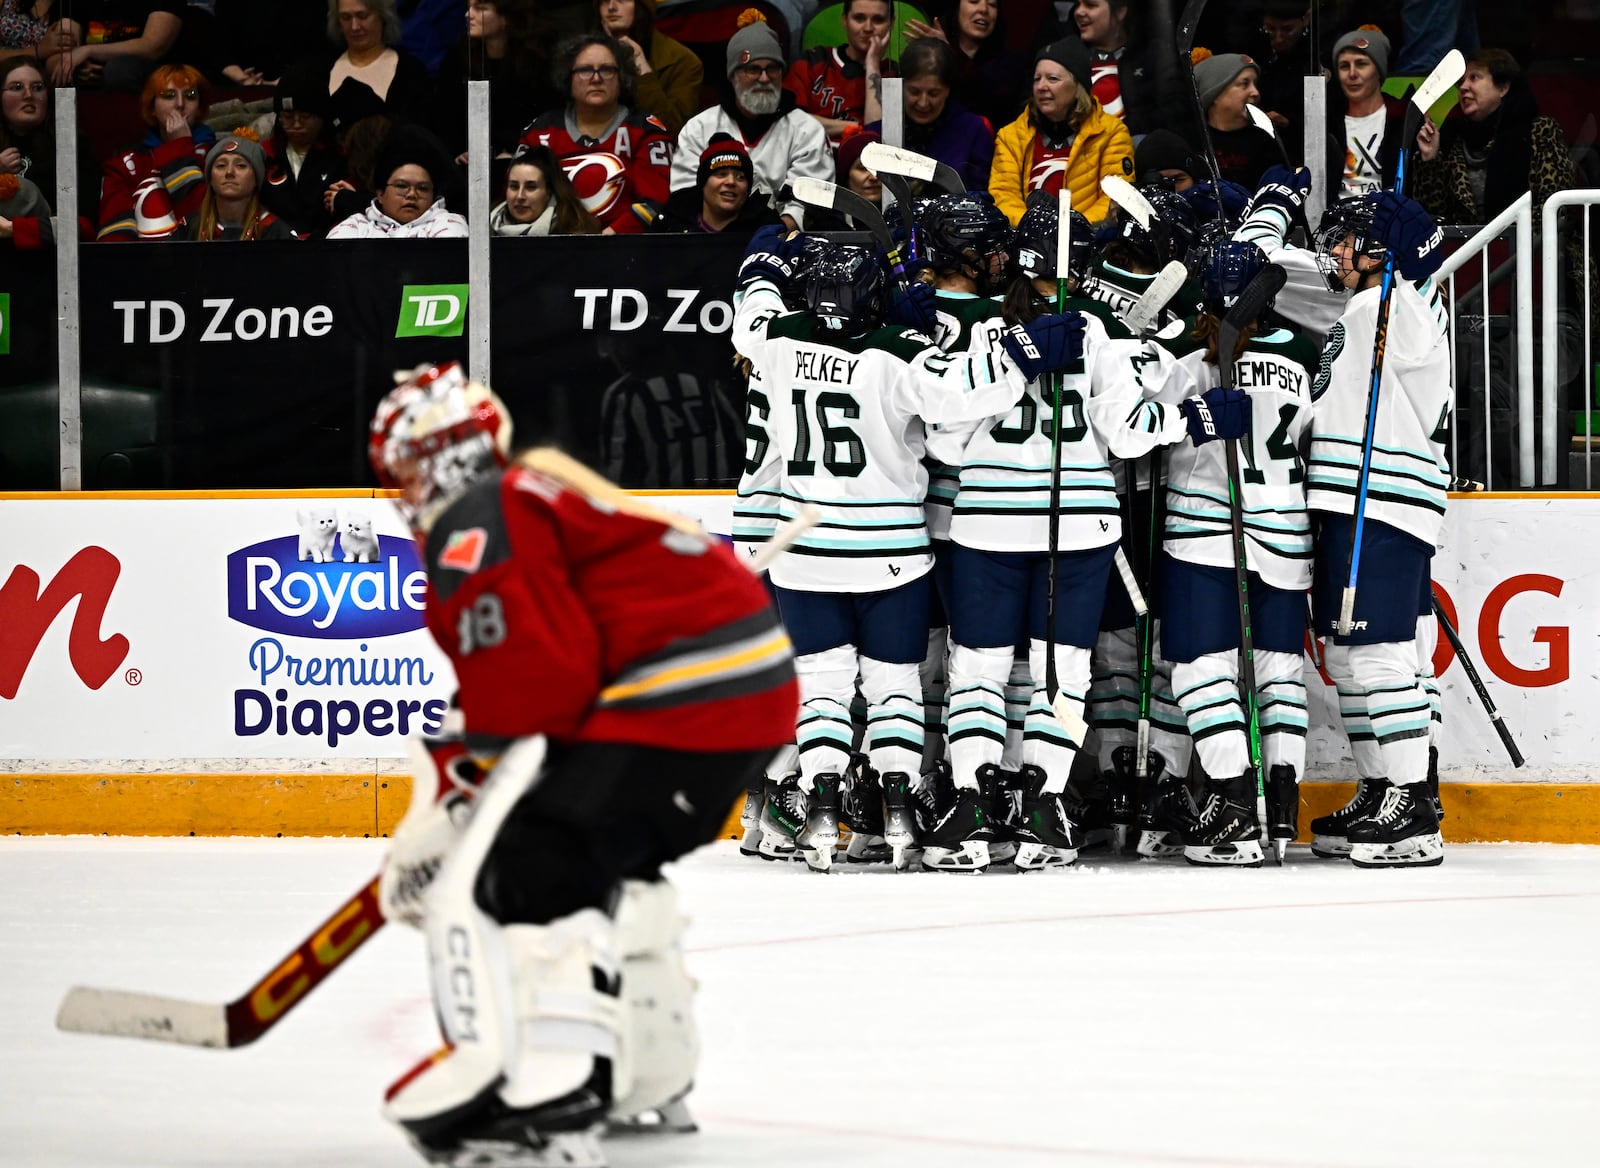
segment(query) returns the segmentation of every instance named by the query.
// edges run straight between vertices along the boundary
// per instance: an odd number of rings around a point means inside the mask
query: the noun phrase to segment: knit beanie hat
[[[335,130],[342,132],[359,121],[372,116],[388,116],[390,111],[383,101],[369,85],[353,78],[346,78],[328,100]]]
[[[881,140],[877,133],[870,131],[863,131],[844,139],[836,151],[836,182],[839,186],[848,188],[850,171],[859,159],[867,146]]]
[[[212,167],[216,160],[224,154],[235,153],[246,159],[254,173],[258,188],[265,182],[266,160],[259,142],[236,133],[220,138],[206,154],[204,164],[204,174],[209,178]]]
[[[1374,28],[1359,28],[1343,35],[1335,43],[1331,52],[1335,70],[1341,51],[1350,50],[1366,56],[1376,65],[1380,80],[1388,77],[1391,46],[1388,38],[1380,31]]]
[[[1205,165],[1179,134],[1167,129],[1158,129],[1146,134],[1135,149],[1134,160],[1137,177],[1142,181],[1160,171],[1180,170],[1199,180],[1205,170]]]
[[[753,164],[743,144],[728,134],[719,132],[712,135],[706,147],[701,153],[697,173],[696,188],[703,188],[713,172],[722,168],[735,167],[741,169],[748,183],[754,183]]]
[[[1238,53],[1224,53],[1211,56],[1194,65],[1195,82],[1202,109],[1208,109],[1220,94],[1247,68],[1260,70],[1253,59],[1247,55]]]
[[[11,219],[42,216],[48,218],[51,212],[47,202],[36,185],[28,179],[6,173],[0,173],[0,215]]]
[[[273,102],[274,114],[281,114],[286,111],[306,112],[326,119],[332,106],[328,88],[328,69],[313,60],[301,60],[287,67],[274,91]]]
[[[1035,54],[1034,65],[1044,60],[1050,60],[1065,68],[1071,73],[1080,89],[1089,90],[1091,86],[1091,73],[1089,51],[1078,37],[1065,37],[1043,47]]]
[[[776,60],[781,67],[787,63],[778,37],[764,17],[756,9],[748,9],[738,17],[741,26],[728,43],[726,55],[727,75],[731,78],[738,67],[758,60]]]

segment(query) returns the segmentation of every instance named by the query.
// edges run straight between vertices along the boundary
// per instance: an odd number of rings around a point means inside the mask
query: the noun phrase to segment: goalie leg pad
[[[692,1006],[696,985],[684,964],[680,940],[687,921],[679,914],[675,889],[664,881],[649,882],[625,880],[616,913],[615,937],[622,964],[622,990],[624,1006],[623,1048],[633,1076],[629,1091],[617,1095],[611,1113],[614,1118],[627,1118],[662,1109],[688,1092],[698,1066],[700,1047]]]

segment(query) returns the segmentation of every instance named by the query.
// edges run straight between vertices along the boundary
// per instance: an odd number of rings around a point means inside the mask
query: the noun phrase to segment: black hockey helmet
[[[938,270],[956,270],[974,280],[980,292],[987,293],[999,287],[1009,263],[1012,231],[1009,222],[987,192],[967,192],[959,194],[944,194],[931,201],[918,220],[924,256]]]
[[[1198,227],[1194,211],[1183,196],[1159,187],[1147,187],[1140,190],[1152,207],[1154,216],[1148,229],[1141,225],[1136,218],[1124,209],[1117,207],[1118,229],[1113,245],[1123,247],[1144,264],[1158,270],[1171,260],[1184,260]]]
[[[1013,255],[1018,266],[1029,279],[1055,279],[1064,274],[1081,282],[1087,273],[1095,249],[1095,232],[1086,217],[1075,211],[1069,214],[1069,273],[1057,273],[1056,264],[1059,224],[1059,199],[1044,192],[1036,192],[1029,198],[1025,211],[1014,232]]]
[[[887,279],[883,263],[876,249],[856,245],[834,244],[811,265],[797,282],[803,291],[806,309],[816,317],[824,329],[856,337],[882,324],[888,305]]]
[[[1191,241],[1188,253],[1184,260],[1191,279],[1198,281],[1201,277],[1201,266],[1210,249],[1231,239],[1235,229],[1225,221],[1213,219],[1200,223]]]
[[[824,257],[832,253],[839,245],[822,234],[804,234],[802,238],[802,250],[800,256],[793,262],[791,275],[784,285],[783,296],[786,307],[793,311],[799,311],[807,308],[805,289],[806,274]]]
[[[1339,275],[1339,262],[1333,251],[1349,240],[1353,256],[1365,256],[1382,260],[1387,254],[1387,249],[1372,237],[1372,225],[1376,204],[1366,196],[1349,196],[1330,204],[1325,210],[1316,230],[1314,244],[1319,266],[1331,290],[1342,291],[1345,287]]]
[[[1208,244],[1200,251],[1195,274],[1201,286],[1203,310],[1217,317],[1222,317],[1232,308],[1241,293],[1268,265],[1267,256],[1260,247],[1251,242],[1223,240]]]

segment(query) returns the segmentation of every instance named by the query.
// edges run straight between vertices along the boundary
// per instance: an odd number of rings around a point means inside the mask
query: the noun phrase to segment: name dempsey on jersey
[[[1275,360],[1262,360],[1256,361],[1241,359],[1234,366],[1235,388],[1275,388],[1301,396],[1308,392],[1307,379],[1304,372],[1299,367]]]
[[[851,359],[840,356],[812,351],[796,351],[795,356],[795,377],[807,381],[846,385],[852,385],[856,369],[860,363],[859,359]]]

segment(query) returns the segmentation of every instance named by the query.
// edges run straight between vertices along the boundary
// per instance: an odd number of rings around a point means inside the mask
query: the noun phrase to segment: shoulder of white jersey
[[[1316,369],[1320,354],[1318,347],[1302,335],[1289,329],[1279,327],[1250,338],[1246,345],[1247,351],[1274,353],[1298,364],[1303,368],[1312,371]]]
[[[1076,311],[1099,322],[1103,327],[1108,337],[1114,339],[1124,339],[1132,336],[1120,317],[1109,304],[1099,299],[1087,296],[1073,296],[1066,299],[1066,311]]]
[[[885,325],[874,330],[864,338],[864,342],[852,345],[859,351],[874,350],[884,352],[908,362],[917,358],[930,348],[938,349],[936,342],[926,335],[912,328],[894,325]]]

